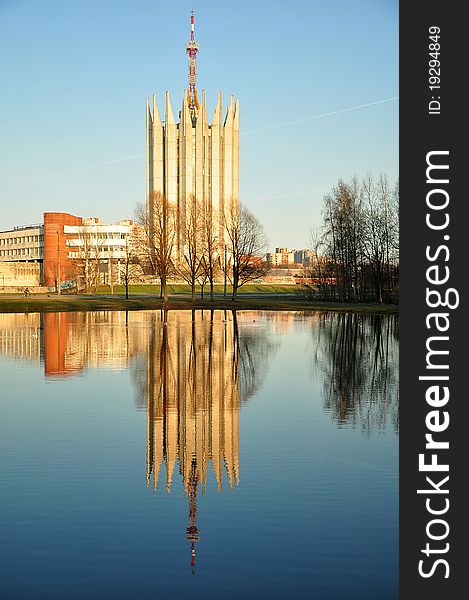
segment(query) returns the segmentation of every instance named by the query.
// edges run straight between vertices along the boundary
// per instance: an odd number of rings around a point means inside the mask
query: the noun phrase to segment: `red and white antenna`
[[[186,52],[189,58],[189,89],[187,99],[189,108],[193,111],[199,108],[196,86],[196,60],[199,49],[199,45],[194,40],[195,23],[194,10],[191,13],[191,27],[190,40],[186,45]]]

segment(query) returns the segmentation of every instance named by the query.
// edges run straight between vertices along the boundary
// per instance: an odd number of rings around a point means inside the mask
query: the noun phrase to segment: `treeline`
[[[398,182],[391,186],[386,176],[381,176],[375,181],[370,175],[360,182],[356,177],[349,183],[340,180],[324,198],[323,213],[323,223],[321,229],[312,235],[313,250],[315,254],[310,274],[321,282],[314,288],[310,288],[310,294],[325,300],[348,302],[373,302],[384,303],[397,302],[399,275],[399,227],[398,221],[399,189]]]
[[[222,213],[207,201],[199,200],[190,194],[183,209],[171,203],[160,192],[154,192],[148,199],[146,206],[136,205],[136,221],[140,225],[142,236],[134,243],[135,261],[142,265],[145,273],[152,274],[159,278],[161,286],[161,296],[165,302],[168,298],[168,281],[184,281],[190,286],[192,301],[195,301],[196,285],[200,286],[202,299],[205,286],[209,288],[210,300],[214,301],[214,284],[222,281],[230,283],[232,299],[235,300],[240,287],[263,276],[269,267],[262,258],[265,254],[267,242],[263,226],[253,213],[236,199],[229,198]]]
[[[129,295],[129,285],[147,276],[156,277],[160,281],[161,299],[168,301],[168,287],[170,282],[185,282],[190,286],[192,301],[195,301],[197,286],[203,299],[205,288],[209,290],[210,301],[214,301],[214,285],[220,283],[231,286],[231,297],[235,301],[239,289],[245,284],[260,278],[268,271],[269,266],[263,258],[267,247],[267,240],[263,226],[251,211],[233,198],[228,199],[222,212],[206,200],[197,199],[191,194],[181,206],[169,202],[163,194],[154,191],[144,204],[137,204],[135,211],[135,223],[130,233],[125,236],[125,245],[110,248],[95,224],[78,227],[74,264],[77,289],[86,293],[95,293],[104,277],[113,294],[113,286],[116,281],[125,285],[126,299]]]

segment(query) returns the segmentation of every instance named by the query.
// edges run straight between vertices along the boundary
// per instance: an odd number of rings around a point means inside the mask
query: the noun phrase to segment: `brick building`
[[[69,256],[69,249],[64,231],[64,226],[81,225],[83,220],[82,218],[67,213],[51,212],[46,212],[44,216],[44,286],[56,286],[58,277],[61,282],[74,279],[75,266]]]
[[[120,283],[121,275],[121,264],[125,261],[127,246],[136,226],[131,220],[124,220],[114,224],[104,224],[97,218],[84,218],[61,212],[45,212],[43,224],[19,227],[6,231],[0,232],[0,287],[40,286],[57,287],[57,282],[77,281],[81,278],[79,264],[85,260],[93,263],[93,268],[105,278],[109,271],[113,271],[113,279]]]

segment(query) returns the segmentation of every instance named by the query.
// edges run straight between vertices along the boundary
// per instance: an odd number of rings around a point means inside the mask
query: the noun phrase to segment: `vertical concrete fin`
[[[214,113],[210,134],[211,185],[210,190],[210,201],[215,220],[218,224],[217,231],[221,246],[223,245],[222,238],[223,240],[224,230],[222,222],[222,218],[224,208],[223,197],[223,150],[222,105],[222,95],[219,90],[217,104]]]
[[[187,132],[191,131],[192,125],[192,121],[189,107],[188,106],[186,99],[187,94],[187,90],[184,90],[184,93],[182,107],[182,111],[181,122],[183,122],[184,126],[184,130]]]
[[[222,95],[220,91],[218,93],[218,97],[217,104],[215,108],[214,115],[212,123],[212,127],[215,126],[221,126],[222,120]]]
[[[204,125],[204,110],[203,106],[204,98],[204,93],[203,91],[202,99],[202,103],[197,111],[195,131],[195,183],[194,193],[197,201],[202,201],[204,198]]]
[[[207,117],[206,104],[206,91],[202,89],[202,94],[201,113],[200,111],[201,116],[204,135],[206,135],[206,131],[208,127]]]
[[[236,100],[235,109],[234,115],[233,126],[235,130],[239,131],[239,100],[240,99]]]
[[[202,91],[202,109],[201,114],[203,134],[203,195],[205,207],[210,200],[210,184],[211,178],[210,165],[211,143],[211,134],[207,117],[206,98],[205,90]]]
[[[163,127],[156,100],[156,94],[153,94],[152,101],[153,124],[152,135],[153,152],[152,155],[152,168],[153,190],[162,194],[164,194],[164,134]]]
[[[146,101],[146,111],[147,125],[147,129],[152,123],[152,117],[150,107],[149,99],[147,96]]]
[[[148,96],[146,99],[146,193],[147,215],[150,210],[149,199],[153,191],[153,178],[152,169],[153,151],[152,118]]]
[[[232,95],[228,106],[223,131],[223,177],[222,182],[223,190],[222,199],[224,203],[223,211],[226,207],[226,202],[232,202],[234,192],[233,187],[233,130],[234,108],[234,100]]]
[[[233,179],[232,184],[232,194],[234,201],[238,202],[239,207],[239,137],[240,111],[239,100],[236,101],[233,123],[233,153],[232,160],[233,164],[232,175]]]
[[[165,122],[164,145],[164,192],[169,203],[175,206],[177,205],[177,190],[178,186],[177,177],[177,171],[178,137],[177,126],[175,122],[169,96],[169,92],[166,90]]]
[[[175,122],[172,109],[171,107],[169,91],[166,91],[166,98],[165,117],[166,125],[175,125]]]
[[[193,158],[195,159],[193,144],[193,133],[192,120],[189,107],[186,100],[187,90],[184,90],[184,95],[181,114],[181,119],[179,133],[179,143],[180,171],[179,177],[180,181],[178,206],[179,212],[179,250],[183,253],[185,246],[186,210],[187,203],[191,195],[195,193],[195,179],[193,169]]]
[[[230,97],[230,102],[227,108],[226,119],[225,117],[224,127],[231,127],[233,126],[234,106],[234,99],[232,94]]]
[[[156,126],[162,126],[162,124],[156,101],[156,94],[152,94],[152,104],[153,120],[153,124]]]
[[[184,88],[181,109],[179,113],[179,126],[180,136],[184,133],[185,127],[185,122],[186,120],[185,115],[187,103],[185,97],[186,99],[186,91]]]

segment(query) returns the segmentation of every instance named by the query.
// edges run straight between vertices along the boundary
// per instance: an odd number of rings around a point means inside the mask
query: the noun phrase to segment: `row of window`
[[[108,256],[102,256],[106,254],[113,258],[124,258],[125,254],[123,249],[118,247],[104,247],[95,248],[91,249],[88,253],[88,257],[90,260],[108,258]],[[81,253],[80,249],[76,249],[76,251],[68,253],[69,258],[74,258],[82,259],[86,258],[86,253]]]
[[[91,234],[91,237],[99,239],[124,239],[126,238],[126,234],[122,233],[99,233],[95,234]]]
[[[19,266],[15,265],[15,268],[13,269],[13,273],[15,277],[22,276],[20,275],[27,276],[35,276],[39,274],[38,268],[31,267],[27,267]]]
[[[40,253],[38,248],[17,248],[19,249],[0,250],[0,257],[17,256],[30,256],[39,257]]]
[[[44,241],[44,237],[41,233],[41,235],[33,235],[14,237],[0,238],[0,245],[14,245],[26,243],[31,243],[35,242],[38,243]]]
[[[125,240],[128,234],[122,233],[97,233],[94,231],[87,232],[79,231],[80,232],[71,233],[67,232],[67,236],[79,236],[79,239],[88,240],[86,239],[93,240],[114,240],[112,239],[121,240]]]

